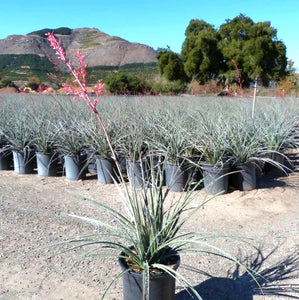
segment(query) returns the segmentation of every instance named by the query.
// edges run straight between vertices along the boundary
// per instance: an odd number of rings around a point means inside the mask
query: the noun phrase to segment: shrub
[[[108,90],[112,93],[117,94],[145,94],[148,89],[148,87],[145,81],[137,76],[132,74],[127,74],[120,72],[121,73],[114,74],[109,76],[105,81],[106,86]]]
[[[171,95],[175,95],[183,93],[186,91],[186,84],[180,81],[171,81],[173,82],[168,81],[164,81],[160,82],[156,81],[152,81],[150,84],[152,88],[152,90],[151,88],[152,93],[156,94]]]
[[[198,94],[207,95],[215,95],[219,93],[223,90],[223,88],[217,81],[213,80],[208,81],[206,84],[201,84],[196,80],[192,80],[188,85],[188,90],[190,94],[194,95]]]
[[[28,80],[28,87],[29,87],[33,90],[37,90],[40,84],[41,83],[39,78],[35,76],[31,76],[33,77],[29,77]]]
[[[9,87],[13,87],[17,88],[15,84],[10,80],[3,80],[2,82],[1,80],[0,87],[0,88]]]

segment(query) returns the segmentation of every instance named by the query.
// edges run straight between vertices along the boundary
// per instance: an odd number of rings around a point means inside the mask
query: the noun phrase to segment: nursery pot
[[[132,161],[128,159],[127,162],[127,173],[129,181],[132,186],[136,188],[140,188],[144,187],[145,183],[145,178],[144,169],[141,161]]]
[[[241,165],[238,165],[233,168],[233,172],[230,176],[230,183],[233,188],[243,191],[247,191],[252,190],[256,188],[256,168],[254,164],[255,163],[248,162]]]
[[[97,174],[97,171],[96,158],[93,152],[91,151],[87,151],[87,171],[92,174]]]
[[[98,182],[102,184],[113,184],[117,178],[116,172],[116,168],[114,160],[111,158],[106,158],[98,157],[96,158],[97,176]]]
[[[281,168],[285,169],[284,168],[285,164],[286,166],[286,159],[282,154],[278,153],[267,153],[266,157],[269,158],[275,162],[280,164],[280,167],[277,166],[269,162],[265,162],[263,171],[264,171],[265,174],[272,172],[278,173],[280,176],[280,174],[284,174],[285,176],[285,173]]]
[[[184,164],[176,165],[175,165],[167,163],[165,165],[165,179],[167,188],[171,191],[175,192],[179,192],[183,191],[186,187],[188,179],[188,172],[186,167]]]
[[[203,171],[203,175],[204,185],[205,189],[208,194],[215,195],[219,193],[226,193],[228,189],[228,176],[227,174],[229,170],[229,167],[224,165],[217,167],[213,165],[207,164],[201,164],[202,169]]]
[[[86,173],[86,155],[75,155],[69,156],[71,155],[65,155],[64,158],[64,163],[66,178],[70,180],[77,180],[82,179],[85,177]]]
[[[150,271],[149,286],[149,300],[175,300],[175,278],[167,273],[163,272],[155,273],[152,275]],[[123,276],[123,300],[143,300],[142,295],[143,286],[142,281],[143,274],[131,271],[127,271]],[[122,271],[128,270],[127,269],[126,263],[124,258],[120,258],[119,261]],[[177,260],[173,266],[174,271],[179,267],[180,261],[179,255],[176,255]],[[124,256],[123,252],[120,256]]]
[[[198,157],[192,157],[188,159],[192,161],[192,163],[190,162],[187,163],[188,167],[188,176],[191,184],[198,184],[198,182],[202,181],[203,178],[202,171],[198,164],[199,164],[200,158]]]
[[[127,160],[125,154],[120,151],[115,151],[115,152],[117,159],[120,169],[121,173],[123,174],[127,174]]]
[[[38,175],[41,176],[55,176],[57,175],[58,163],[58,155],[53,153],[46,153],[38,152],[36,153],[37,167]]]
[[[10,150],[6,150],[2,152],[0,152],[0,170],[11,170],[13,165],[13,155],[11,151]]]
[[[13,150],[13,158],[14,172],[18,174],[32,174],[34,170],[34,159],[33,159],[35,154],[33,150],[25,148],[23,152],[20,152]]]

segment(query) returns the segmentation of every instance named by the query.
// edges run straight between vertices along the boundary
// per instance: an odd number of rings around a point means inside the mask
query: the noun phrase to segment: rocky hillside
[[[111,36],[94,28],[81,28],[77,29],[61,28],[62,30],[54,30],[55,35],[60,41],[68,56],[73,55],[79,48],[82,53],[87,55],[86,62],[89,67],[100,66],[121,66],[129,64],[142,63],[152,63],[157,61],[156,56],[156,52],[149,46],[137,43],[132,43],[118,37]],[[44,33],[52,30],[44,30],[33,32],[26,35],[11,35],[4,39],[0,39],[0,59],[3,58],[20,55],[34,55],[40,58],[46,58],[53,57],[53,51],[49,46],[49,44],[45,37]],[[24,68],[30,68],[30,66],[24,66]],[[3,69],[3,61],[2,66]]]

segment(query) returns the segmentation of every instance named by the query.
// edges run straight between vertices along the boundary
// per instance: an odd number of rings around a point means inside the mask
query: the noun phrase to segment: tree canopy
[[[171,80],[169,81],[181,80],[185,81],[186,77],[186,75],[184,71],[184,67],[182,59],[181,59],[179,54],[173,52],[169,49],[163,49],[159,48],[157,56],[158,60],[158,66],[160,73],[160,74],[164,75],[166,79]]]
[[[211,79],[225,80],[231,82],[235,81],[236,71],[242,78],[243,84],[248,86],[257,76],[266,87],[271,80],[277,81],[287,75],[287,66],[286,47],[283,42],[277,39],[277,30],[271,26],[271,22],[262,22],[254,23],[252,19],[242,14],[233,19],[229,19],[217,29],[212,25],[202,20],[191,20],[185,31],[185,40],[183,44],[181,54],[171,52],[170,49],[158,52],[158,62],[160,73],[170,80],[177,80],[187,76],[189,80],[196,79],[201,83],[205,83]]]
[[[220,68],[222,57],[221,53],[218,48],[219,39],[219,35],[213,26],[203,21],[197,20],[191,20],[191,21],[185,32],[186,38],[183,44],[182,51],[182,58],[184,62],[184,69],[186,73],[189,78],[196,79],[203,83],[210,79],[215,79]]]

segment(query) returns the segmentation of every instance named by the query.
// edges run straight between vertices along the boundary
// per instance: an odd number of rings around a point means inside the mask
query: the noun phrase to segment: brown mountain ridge
[[[100,66],[121,66],[129,64],[142,63],[157,63],[156,52],[153,48],[143,44],[135,43],[130,42],[119,37],[111,36],[95,28],[83,28],[71,29],[62,27],[63,30],[52,30],[66,52],[67,56],[71,57],[78,49],[87,56],[85,61],[89,67]],[[41,57],[53,58],[53,51],[50,47],[48,42],[44,34],[48,29],[44,29],[39,31],[33,32],[26,35],[11,35],[4,39],[0,39],[0,55],[17,55],[32,54]]]

